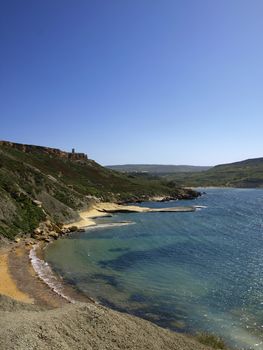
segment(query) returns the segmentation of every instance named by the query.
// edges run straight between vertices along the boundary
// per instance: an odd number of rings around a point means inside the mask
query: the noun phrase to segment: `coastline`
[[[41,272],[42,268],[50,269],[49,274],[53,273],[51,269],[48,265],[42,258],[43,251],[47,245],[55,239],[48,240],[28,239],[28,237],[19,239],[15,242],[10,243],[0,247],[0,294],[7,296],[19,301],[31,304],[36,304],[50,306],[60,306],[65,303],[80,301],[95,302],[90,298],[86,297],[61,281],[61,287],[58,288],[52,281],[50,283]],[[73,228],[76,231],[83,231],[87,228],[96,227],[98,226],[95,221],[96,218],[112,216],[114,213],[123,212],[131,213],[172,212],[184,212],[195,211],[198,206],[163,208],[157,208],[141,207],[137,205],[124,205],[108,202],[101,202],[94,204],[91,208],[79,212],[79,220],[63,225],[63,229],[68,233],[74,234]],[[115,224],[119,225],[131,224],[131,222],[124,222]],[[67,289],[69,295],[64,293],[62,290]],[[59,282],[59,277],[54,275],[51,279],[56,277]],[[55,293],[56,297],[52,298]],[[54,238],[59,240],[59,237]],[[42,292],[36,292],[37,290]]]
[[[12,298],[18,301],[31,304],[33,303],[33,299],[28,295],[19,289],[16,282],[11,274],[9,264],[9,258],[10,250],[16,248],[6,247],[1,247],[0,250],[0,294],[11,297]],[[17,252],[14,253],[17,254]]]
[[[99,314],[102,321],[102,328],[92,327],[95,337],[98,337],[98,342],[101,341],[101,334],[112,327],[112,323],[118,325],[113,327],[121,328],[124,323],[126,329],[122,331],[112,340],[112,349],[123,349],[127,343],[133,344],[128,348],[135,349],[163,349],[168,350],[172,349],[189,350],[206,350],[211,348],[201,344],[189,335],[183,335],[157,326],[146,320],[125,313],[121,313],[99,304],[93,300],[81,294],[69,286],[63,284],[63,288],[67,288],[66,292],[66,296],[54,289],[56,288],[51,289],[40,277],[33,268],[29,256],[33,249],[36,249],[36,256],[41,256],[41,251],[48,243],[42,242],[42,246],[33,245],[27,244],[27,239],[19,241],[0,248],[1,268],[5,273],[0,275],[0,286],[3,285],[3,277],[6,277],[9,283],[5,283],[5,290],[0,288],[0,293],[15,299],[18,302],[11,301],[0,296],[0,314],[3,308],[1,304],[4,300],[4,308],[10,308],[19,319],[21,313],[20,308],[24,311],[25,305],[31,308],[34,314],[31,318],[35,319],[36,310],[40,317],[41,331],[43,327],[43,322],[41,314],[45,315],[48,311],[53,313],[56,319],[63,313],[62,323],[64,324],[64,313],[68,313],[68,319],[73,318],[70,324],[74,339],[74,332],[78,332],[73,326],[79,327],[74,318],[79,319],[79,315],[84,314],[86,318],[88,313],[92,313]],[[104,210],[122,210],[123,208],[118,205],[111,203],[97,205],[94,208],[80,213],[80,220],[69,225],[76,225],[80,230],[86,227],[97,226],[93,218],[109,216]],[[28,338],[25,346],[13,344],[13,348],[9,343],[9,349],[27,349],[28,343]],[[132,211],[145,212],[145,208],[133,206],[127,206]],[[131,328],[135,330],[130,335],[125,333]],[[137,336],[142,331],[139,341],[137,341]],[[121,343],[120,347],[115,347],[115,343]],[[31,325],[30,332],[33,332],[34,325]],[[51,346],[44,349],[55,349]],[[88,328],[92,322],[88,321]],[[107,345],[108,339],[104,338]],[[30,316],[27,322],[31,322]],[[2,333],[2,330],[0,333],[0,342]],[[154,344],[151,340],[155,338]],[[42,340],[39,346],[43,345]]]
[[[79,292],[77,296],[69,285],[68,290],[70,295],[75,294],[74,299],[61,292],[54,290],[56,286],[47,283],[44,278],[40,276],[36,266],[34,267],[32,263],[32,257],[34,260],[38,259],[37,263],[46,263],[41,259],[42,251],[49,242],[43,242],[36,240],[31,240],[28,245],[28,238],[18,239],[17,242],[11,242],[5,243],[0,246],[0,295],[4,295],[17,301],[32,304],[43,305],[51,307],[61,306],[66,303],[75,301],[75,299],[82,301],[92,301],[87,297],[81,297]],[[80,220],[64,225],[64,228],[76,227],[79,231],[89,227],[97,226],[94,218],[109,216],[109,214],[104,212],[104,209],[116,209],[118,205],[111,203],[98,203],[93,207],[79,213]],[[65,283],[62,288],[66,288]]]
[[[196,210],[199,206],[180,206],[164,208],[159,208],[141,207],[137,205],[123,205],[110,202],[101,202],[95,204],[92,208],[81,212],[79,212],[80,219],[76,221],[69,224],[64,225],[65,228],[75,227],[78,229],[83,229],[87,227],[94,226],[96,225],[95,218],[112,216],[110,214],[119,213],[142,213],[165,212],[192,212]]]

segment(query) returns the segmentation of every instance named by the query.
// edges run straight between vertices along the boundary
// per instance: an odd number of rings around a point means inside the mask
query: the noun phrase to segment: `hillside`
[[[98,200],[103,201],[123,202],[147,200],[155,196],[167,196],[173,198],[190,198],[198,194],[194,191],[182,189],[160,180],[139,178],[125,175],[103,167],[82,153],[69,153],[57,149],[45,147],[19,144],[5,141],[0,141],[0,235],[12,238],[19,233],[31,232],[43,220],[48,217],[57,223],[75,221],[78,217],[78,210],[85,209]]]
[[[194,350],[212,350],[211,347],[203,345],[192,337],[174,332],[159,327],[145,320],[123,313],[118,312],[92,303],[83,303],[69,304],[61,308],[57,308],[50,310],[41,308],[35,305],[30,305],[17,302],[4,296],[0,296],[0,342],[2,350],[27,350],[31,349],[52,350],[104,350],[108,349],[115,350]]]
[[[263,188],[263,158],[255,158],[228,164],[218,165],[208,170],[201,173],[188,173],[174,174],[166,176],[166,179],[172,181],[178,185],[191,186],[224,186],[228,187],[249,188]]]
[[[131,173],[136,172],[142,172],[152,174],[168,174],[172,173],[191,172],[199,172],[207,170],[211,167],[207,166],[202,166],[180,165],[171,165],[149,164],[125,164],[123,165],[110,165],[106,166],[107,168],[121,172],[126,172]]]

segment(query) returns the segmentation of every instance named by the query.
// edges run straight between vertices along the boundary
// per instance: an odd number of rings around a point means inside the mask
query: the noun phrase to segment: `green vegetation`
[[[67,154],[58,150],[49,149],[44,147],[30,146],[26,148],[18,144],[8,144],[0,142],[0,234],[13,239],[17,233],[31,232],[47,215],[56,222],[68,222],[78,218],[77,210],[86,208],[96,200],[122,202],[147,200],[154,196],[168,196],[178,198],[195,196],[196,192],[179,188],[172,183],[153,177],[128,176],[101,166],[91,159],[68,159]]]
[[[216,166],[206,171],[198,173],[184,173],[170,174],[165,176],[164,178],[169,181],[179,186],[205,187],[206,186],[228,187],[249,188],[263,188],[263,158],[257,158],[229,164],[225,164]]]
[[[223,340],[217,336],[213,334],[209,333],[198,333],[197,336],[198,341],[203,344],[206,345],[207,345],[215,349],[227,349],[225,344]]]
[[[156,181],[160,177],[164,180],[168,181],[172,187],[173,186],[206,187],[205,186],[251,188],[263,188],[263,158],[257,158],[229,164],[218,165],[212,168],[206,167],[202,167],[158,165],[130,165],[108,166],[122,172],[130,173],[130,176],[140,178],[155,178]]]
[[[176,166],[160,165],[130,165],[108,166],[121,172],[125,172],[134,177],[135,178],[151,178],[156,180],[159,178],[169,182],[170,186],[205,187],[205,186],[226,187],[251,188],[263,188],[263,158],[257,158],[229,164],[219,165],[211,168],[207,167]]]

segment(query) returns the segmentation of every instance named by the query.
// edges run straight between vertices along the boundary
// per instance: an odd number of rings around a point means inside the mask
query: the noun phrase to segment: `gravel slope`
[[[200,344],[192,338],[163,329],[149,322],[136,317],[120,313],[104,307],[93,304],[81,303],[73,305],[71,304],[60,308],[49,310],[45,310],[33,305],[27,305],[13,300],[4,296],[0,296],[0,350],[33,350],[37,349],[46,350],[107,350],[122,350],[126,349],[139,350],[209,350],[210,348]]]

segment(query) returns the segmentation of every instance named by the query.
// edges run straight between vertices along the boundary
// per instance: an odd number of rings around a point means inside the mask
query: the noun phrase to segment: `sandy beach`
[[[27,246],[23,240],[18,243],[3,244],[0,248],[0,294],[4,295],[19,301],[30,304],[37,304],[52,307],[57,307],[69,303],[64,299],[51,290],[37,275],[32,266],[29,257],[29,253],[33,246]],[[97,203],[94,207],[79,213],[80,220],[64,226],[69,227],[76,226],[78,229],[96,225],[94,218],[101,217],[110,215],[103,210],[109,210],[120,209],[123,207],[113,203]],[[64,286],[69,294],[79,301],[91,301],[86,297],[82,296],[74,291],[72,288]],[[143,208],[137,207],[135,208],[139,211],[143,211]],[[134,209],[132,205],[126,208]]]
[[[101,217],[109,216],[109,212],[115,212],[123,210],[131,211],[132,212],[136,211],[137,212],[146,212],[148,208],[144,208],[137,206],[126,206],[108,202],[105,202],[101,203],[97,203],[91,208],[87,210],[79,212],[80,220],[71,223],[66,225],[64,225],[65,228],[75,226],[79,229],[87,227],[96,225],[96,223],[93,219]]]
[[[170,331],[157,326],[148,321],[123,313],[118,312],[85,299],[73,304],[60,297],[44,284],[34,273],[28,259],[28,248],[20,243],[3,249],[1,247],[0,294],[0,348],[4,350],[27,350],[31,349],[52,350],[100,350],[104,349],[119,350],[129,349],[134,350],[207,350],[211,348],[201,344],[192,337]]]
[[[91,226],[96,225],[94,219],[101,217],[109,216],[109,214],[120,213],[141,213],[164,212],[191,212],[196,210],[196,206],[180,206],[164,208],[158,208],[142,207],[135,205],[122,205],[114,203],[108,202],[104,202],[100,203],[97,203],[90,209],[83,211],[79,213],[80,220],[71,223],[63,226],[66,227],[70,227],[75,226],[79,229],[83,229],[83,228]]]
[[[34,270],[30,262],[29,256],[32,245],[26,245],[23,239],[18,243],[13,243],[1,247],[0,252],[0,294],[8,296],[18,301],[29,303],[37,303],[42,305],[59,306],[65,303],[65,299],[59,296],[55,293],[42,281]],[[120,212],[132,213],[159,212],[177,212],[192,211],[196,209],[192,207],[152,208],[133,205],[122,205],[107,202],[97,203],[90,208],[79,213],[80,220],[63,226],[67,228],[74,226],[78,229],[84,229],[88,227],[96,225],[95,218],[108,216]],[[67,292],[79,301],[87,301],[88,298],[82,297],[71,288],[67,287]],[[43,247],[38,249],[41,255],[41,250],[45,245],[44,243]],[[40,244],[36,240],[35,244]]]
[[[103,349],[160,350],[207,350],[211,348],[197,342],[194,338],[173,332],[159,327],[149,322],[134,316],[117,312],[96,303],[92,300],[76,291],[70,286],[64,286],[64,292],[77,302],[73,304],[50,289],[37,275],[30,262],[29,255],[32,246],[26,245],[23,239],[17,243],[8,244],[1,247],[0,254],[0,343],[4,349],[15,350],[42,349],[51,350],[77,349],[84,350]],[[80,228],[96,225],[93,218],[108,215],[106,211],[127,209],[133,211],[144,212],[145,208],[134,206],[120,206],[110,203],[98,204],[91,209],[80,213],[80,220],[73,224]]]
[[[8,261],[9,259],[10,248],[2,248],[0,251],[0,294],[8,296],[16,300],[21,301],[27,303],[33,303],[33,299],[19,289],[15,281],[12,277],[11,275]]]

